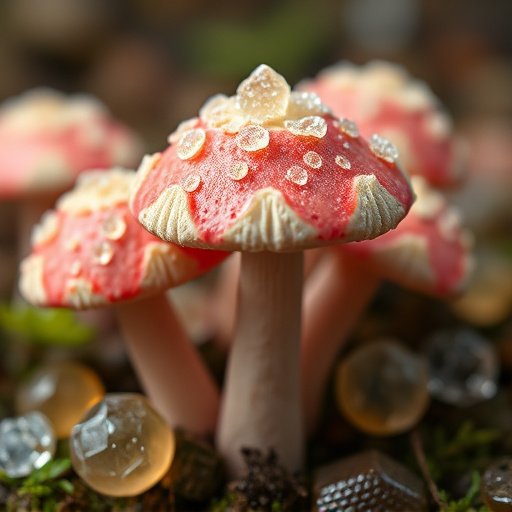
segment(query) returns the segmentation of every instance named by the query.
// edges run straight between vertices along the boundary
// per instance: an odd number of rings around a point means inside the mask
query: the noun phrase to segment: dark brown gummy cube
[[[427,510],[427,501],[422,481],[406,467],[378,451],[366,451],[337,461],[317,469],[313,492],[316,508],[320,512],[393,511],[422,512]]]

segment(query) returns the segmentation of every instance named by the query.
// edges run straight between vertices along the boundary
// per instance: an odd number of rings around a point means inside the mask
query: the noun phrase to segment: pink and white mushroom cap
[[[34,305],[46,307],[67,307],[75,309],[86,309],[107,306],[112,303],[148,296],[188,281],[208,271],[222,261],[229,253],[184,248],[164,242],[143,229],[129,211],[127,203],[130,189],[135,179],[135,172],[118,168],[105,171],[87,171],[80,176],[74,189],[61,196],[57,202],[55,210],[50,210],[44,214],[40,223],[33,229],[31,254],[22,261],[19,285],[22,295]]]
[[[130,201],[132,212],[149,231],[166,240],[187,246],[250,251],[290,251],[323,245],[373,238],[395,227],[408,211],[413,200],[408,178],[396,164],[396,150],[388,141],[379,138],[370,144],[360,136],[355,123],[334,117],[315,94],[291,91],[285,79],[268,66],[261,65],[239,85],[235,96],[216,95],[205,103],[197,117],[182,123],[169,138],[170,145],[164,152],[145,157],[140,167]]]
[[[78,174],[88,169],[107,169],[114,166],[133,167],[139,162],[142,154],[142,142],[134,132],[112,118],[106,107],[92,96],[77,94],[68,96],[52,89],[38,88],[6,101],[0,107],[0,198],[14,198],[52,192],[60,193],[72,186]]]
[[[401,162],[409,174],[423,176],[435,187],[451,187],[459,184],[463,177],[466,157],[466,147],[461,138],[454,134],[451,119],[442,106],[440,102],[425,82],[412,78],[403,66],[383,61],[377,60],[360,67],[346,61],[325,69],[314,80],[306,80],[297,85],[300,90],[313,92],[319,95],[323,102],[331,107],[334,113],[356,120],[363,136],[370,137],[377,133],[393,142],[398,149]]]
[[[471,232],[463,226],[459,212],[454,207],[450,206],[442,194],[430,187],[422,177],[414,176],[411,181],[417,198],[407,216],[396,229],[376,239],[337,248],[357,257],[359,263],[384,279],[389,280],[407,288],[431,295],[440,296],[452,296],[462,293],[470,282],[474,266],[473,251],[473,237]]]

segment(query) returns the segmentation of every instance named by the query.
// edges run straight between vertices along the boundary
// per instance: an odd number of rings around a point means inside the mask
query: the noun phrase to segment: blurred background
[[[180,121],[194,116],[208,97],[219,92],[233,94],[238,83],[260,63],[270,64],[292,84],[344,59],[361,64],[378,57],[401,63],[415,76],[426,81],[440,98],[454,118],[456,128],[467,138],[470,151],[467,168],[470,179],[454,195],[477,237],[497,237],[501,244],[508,245],[512,222],[512,56],[512,2],[508,0],[450,0],[280,0],[212,1],[194,0],[3,0],[0,4],[0,102],[36,86],[48,86],[67,92],[89,92],[100,98],[118,119],[135,129],[143,138],[148,152],[162,150],[167,144],[166,139]],[[14,227],[11,205],[1,202],[0,207],[0,264],[5,268],[17,268],[11,251]],[[0,272],[0,288],[10,294],[17,273]]]
[[[453,116],[456,129],[467,138],[470,152],[467,167],[469,178],[453,195],[478,240],[491,238],[510,251],[512,224],[512,5],[511,0],[450,0],[280,0],[212,1],[201,0],[1,0],[0,5],[0,102],[35,86],[49,86],[65,92],[89,92],[101,99],[118,119],[135,129],[143,137],[148,153],[164,149],[167,137],[180,121],[195,116],[206,99],[217,93],[234,94],[237,84],[262,62],[271,65],[292,84],[316,74],[323,68],[345,59],[360,65],[376,57],[403,64],[412,75],[427,82]],[[17,260],[12,242],[15,237],[12,204],[0,202],[0,266],[13,271],[0,272],[0,291],[8,299],[17,277]],[[512,305],[512,270],[504,280],[501,266],[495,278],[506,285],[504,312]]]

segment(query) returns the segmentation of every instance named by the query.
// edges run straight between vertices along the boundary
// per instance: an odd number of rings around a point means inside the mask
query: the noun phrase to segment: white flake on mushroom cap
[[[93,284],[86,279],[78,277],[79,278],[70,278],[66,284],[66,290],[63,299],[63,304],[78,310],[94,308],[106,306],[110,303],[108,301],[104,296],[93,293]]]
[[[141,288],[145,292],[153,290],[159,290],[167,286],[186,281],[186,276],[195,273],[198,263],[188,258],[180,257],[177,253],[177,249],[168,244],[161,242],[156,242],[147,245],[144,250],[142,266]]]
[[[44,213],[39,223],[33,227],[31,235],[31,245],[33,246],[49,242],[57,236],[59,231],[59,225],[58,216],[54,210],[50,210]]]
[[[332,81],[334,87],[341,89],[350,89],[355,88],[377,94],[381,97],[383,96],[411,111],[416,110],[429,109],[438,105],[438,101],[426,83],[420,80],[412,78],[405,68],[399,65],[379,60],[374,60],[361,67],[345,61],[326,69],[319,74],[318,79]],[[373,116],[371,109],[366,113]]]
[[[44,261],[42,256],[36,255],[32,255],[22,260],[20,267],[20,275],[19,288],[23,296],[35,305],[43,305],[47,303],[47,297],[44,284]]]
[[[77,181],[77,186],[71,191],[63,195],[57,202],[57,207],[59,210],[77,215],[82,215],[87,213],[110,208],[115,205],[125,203],[135,178],[135,172],[128,170],[119,168],[115,168],[107,175],[102,170],[92,171],[80,175]]]
[[[262,126],[268,129],[277,128],[284,128],[285,121],[298,121],[303,118],[316,116],[320,119],[325,113],[330,113],[330,109],[321,103],[320,99],[316,94],[307,92],[291,92],[290,87],[284,78],[267,65],[261,65],[253,71],[249,77],[240,84],[235,95],[230,97],[218,94],[209,99],[200,110],[199,115],[209,128],[219,128],[228,133],[237,133],[245,126],[249,124]],[[177,134],[172,134],[172,140],[176,140]],[[177,133],[183,128],[178,127]]]
[[[49,132],[58,132],[72,126],[88,125],[91,121],[106,116],[108,111],[100,102],[88,95],[79,94],[69,97],[52,89],[38,88],[5,102],[0,109],[3,126],[8,125],[10,130],[26,134],[35,133],[42,131]]]

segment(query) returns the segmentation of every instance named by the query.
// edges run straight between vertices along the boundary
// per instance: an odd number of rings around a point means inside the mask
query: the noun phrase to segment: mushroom
[[[314,92],[338,115],[342,115],[357,121],[361,134],[366,137],[371,137],[375,132],[395,143],[400,155],[400,160],[409,175],[421,175],[432,185],[438,187],[453,187],[459,184],[464,174],[464,163],[465,145],[461,139],[453,134],[451,119],[443,109],[441,104],[425,82],[412,78],[403,67],[385,61],[377,60],[360,67],[348,62],[343,62],[325,69],[314,79],[301,82],[298,86],[300,90]]]
[[[234,96],[217,95],[206,102],[198,117],[182,123],[170,137],[170,146],[153,160],[153,164],[141,166],[131,197],[131,211],[147,229],[161,238],[183,245],[242,252],[237,323],[227,370],[225,389],[217,434],[218,447],[224,456],[231,476],[239,475],[242,465],[241,448],[245,446],[266,451],[270,447],[274,448],[283,464],[291,470],[300,469],[303,456],[303,435],[299,375],[299,362],[303,249],[376,237],[395,226],[405,216],[413,199],[408,180],[394,161],[392,145],[385,143],[371,146],[358,133],[354,123],[334,117],[314,94],[293,92],[283,77],[266,65],[260,65],[238,88]]]
[[[326,383],[336,356],[354,325],[374,295],[381,281],[388,280],[408,289],[438,297],[452,297],[461,293],[469,282],[473,266],[471,233],[462,226],[459,212],[449,205],[444,197],[419,176],[414,176],[411,181],[417,198],[406,218],[393,230],[376,239],[336,247],[318,269],[305,294],[301,363],[302,383],[306,429],[311,434],[316,427]]]
[[[0,110],[0,199],[17,201],[20,207],[18,217],[19,227],[18,234],[19,256],[24,257],[29,251],[30,230],[43,212],[52,207],[57,197],[72,186],[77,176],[83,171],[90,168],[105,169],[117,165],[130,167],[139,162],[142,151],[141,141],[134,133],[113,119],[105,107],[93,97],[79,94],[68,96],[50,89],[38,88],[4,102]]]
[[[40,224],[35,227],[32,238],[33,251],[21,264],[20,290],[23,296],[34,305],[45,307],[66,307],[80,310],[114,305],[132,362],[144,388],[155,405],[171,426],[179,426],[197,433],[212,433],[217,419],[219,398],[216,386],[186,335],[167,299],[165,290],[183,283],[204,273],[222,261],[229,253],[183,248],[162,241],[149,233],[131,216],[127,205],[129,190],[135,179],[135,172],[122,169],[113,169],[106,171],[89,171],[81,175],[75,188],[59,198],[55,209],[44,214]]]

